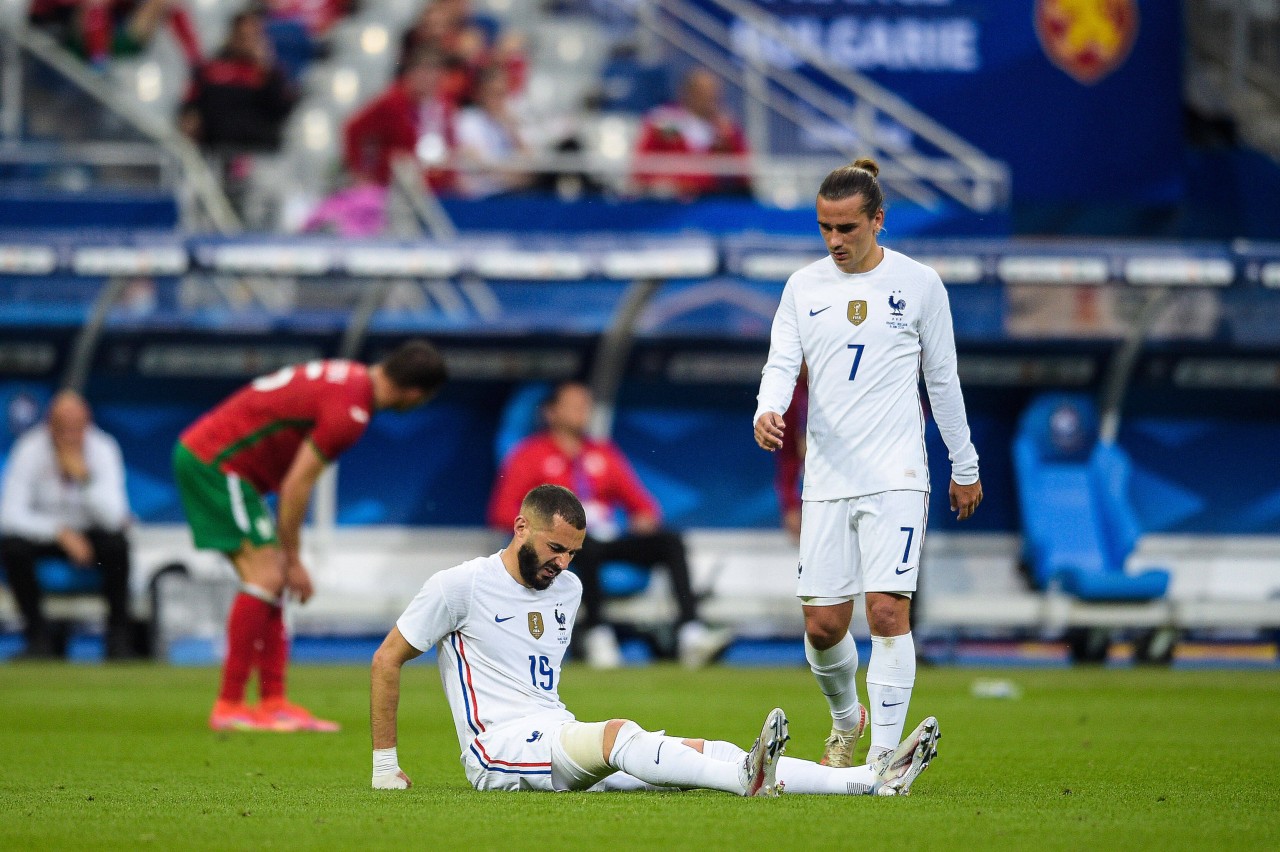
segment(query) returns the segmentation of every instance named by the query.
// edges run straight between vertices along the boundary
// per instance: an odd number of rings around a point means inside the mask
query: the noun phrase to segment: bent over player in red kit
[[[323,360],[287,367],[251,382],[191,425],[181,436],[174,450],[174,470],[185,513],[197,547],[225,552],[239,576],[240,590],[233,601],[227,624],[227,652],[219,695],[209,720],[213,730],[337,731],[338,724],[320,719],[285,698],[288,645],[283,618],[284,595],[291,594],[304,604],[313,594],[312,581],[300,558],[300,535],[313,487],[325,466],[361,438],[373,413],[385,409],[404,411],[428,402],[445,382],[445,366],[439,352],[424,339],[406,342],[373,367],[347,360]],[[255,668],[259,671],[261,703],[255,707],[245,704],[245,686]],[[278,492],[278,523],[274,521],[263,497]]]

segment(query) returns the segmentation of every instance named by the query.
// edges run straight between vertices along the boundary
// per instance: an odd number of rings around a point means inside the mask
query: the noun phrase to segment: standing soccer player
[[[754,423],[754,439],[764,450],[775,451],[800,436],[785,436],[784,418],[802,361],[808,364],[809,397],[798,589],[804,613],[806,656],[830,707],[833,724],[823,755],[824,765],[848,766],[869,718],[856,690],[857,648],[849,632],[854,596],[863,593],[873,642],[866,679],[872,734],[867,763],[875,764],[899,744],[915,679],[916,657],[910,626],[910,598],[917,586],[919,559],[926,526],[929,484],[918,377],[923,373],[933,412],[951,459],[950,505],[961,521],[970,517],[983,498],[976,451],[971,442],[957,371],[953,328],[947,294],[938,275],[930,268],[877,243],[885,216],[876,162],[864,158],[828,174],[816,199],[817,220],[830,255],[795,272],[786,283],[772,327],[770,352],[762,377]]]
[[[319,719],[284,697],[288,647],[283,618],[284,596],[291,593],[303,604],[313,595],[312,582],[300,556],[301,529],[314,485],[325,467],[360,438],[375,410],[405,411],[431,400],[445,381],[445,366],[437,349],[422,339],[403,344],[384,360],[370,367],[348,360],[325,360],[287,367],[252,382],[195,422],[182,434],[174,451],[174,470],[183,505],[197,547],[225,552],[242,582],[228,616],[228,646],[219,695],[209,719],[213,730],[294,730],[337,731],[338,724]],[[254,668],[259,671],[261,704],[256,708],[245,705],[245,686]],[[279,494],[277,526],[263,498],[272,491]]]
[[[520,505],[509,546],[493,555],[470,560],[430,577],[374,655],[371,671],[372,786],[376,789],[408,789],[412,782],[399,765],[397,727],[402,666],[425,650],[437,647],[439,671],[456,728],[465,775],[476,790],[615,791],[655,788],[705,788],[747,796],[776,796],[784,786],[788,793],[863,795],[904,795],[936,755],[939,733],[936,719],[927,718],[880,767],[833,768],[782,756],[789,728],[782,709],[771,710],[750,751],[724,741],[679,738],[648,731],[626,718],[592,723],[578,722],[558,697],[562,661],[570,640],[583,588],[577,577],[566,570],[585,539],[586,514],[577,496],[562,486],[544,484],[529,491]]]

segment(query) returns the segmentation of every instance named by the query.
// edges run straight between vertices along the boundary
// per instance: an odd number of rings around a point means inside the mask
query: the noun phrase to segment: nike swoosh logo
[[[892,704],[888,703],[882,701],[882,705],[881,706],[886,708],[891,707],[900,706],[905,702],[897,702]]]
[[[502,623],[506,621],[510,620],[514,618],[514,616],[503,617],[499,617],[495,615],[495,623]]]
[[[832,306],[827,306],[823,308],[816,311],[811,309],[808,314],[812,317],[817,315],[829,309]]]
[[[656,765],[660,763],[660,755],[662,746],[665,745],[665,741],[660,743],[656,754],[654,763]]]
[[[915,569],[915,565],[906,569],[895,569],[895,574],[901,575],[909,572]]]

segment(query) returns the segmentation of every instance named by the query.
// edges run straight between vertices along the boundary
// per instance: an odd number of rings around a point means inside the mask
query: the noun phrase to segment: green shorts
[[[257,546],[277,544],[276,527],[269,508],[261,496],[252,485],[235,474],[223,472],[199,459],[179,442],[173,452],[174,473],[182,503],[197,548],[236,553],[246,541]]]

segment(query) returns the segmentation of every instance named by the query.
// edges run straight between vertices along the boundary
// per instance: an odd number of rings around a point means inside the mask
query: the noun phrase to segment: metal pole
[[[89,318],[82,327],[75,340],[60,387],[64,389],[83,392],[88,379],[93,354],[110,310],[129,283],[129,276],[119,275],[108,280],[95,301]]]
[[[634,281],[627,290],[610,326],[602,338],[590,378],[590,386],[597,403],[590,431],[595,437],[606,437],[611,433],[617,395],[628,358],[634,342],[634,327],[643,309],[657,292],[663,282],[654,278]]]
[[[23,66],[20,46],[9,33],[5,32],[1,38],[3,46],[3,84],[0,90],[0,136],[7,140],[18,140],[22,131],[23,93]]]
[[[1134,366],[1150,329],[1171,297],[1169,288],[1161,287],[1152,292],[1115,357],[1103,385],[1100,408],[1102,412],[1099,427],[1099,438],[1101,443],[1114,444],[1118,436],[1123,401],[1131,379]]]

